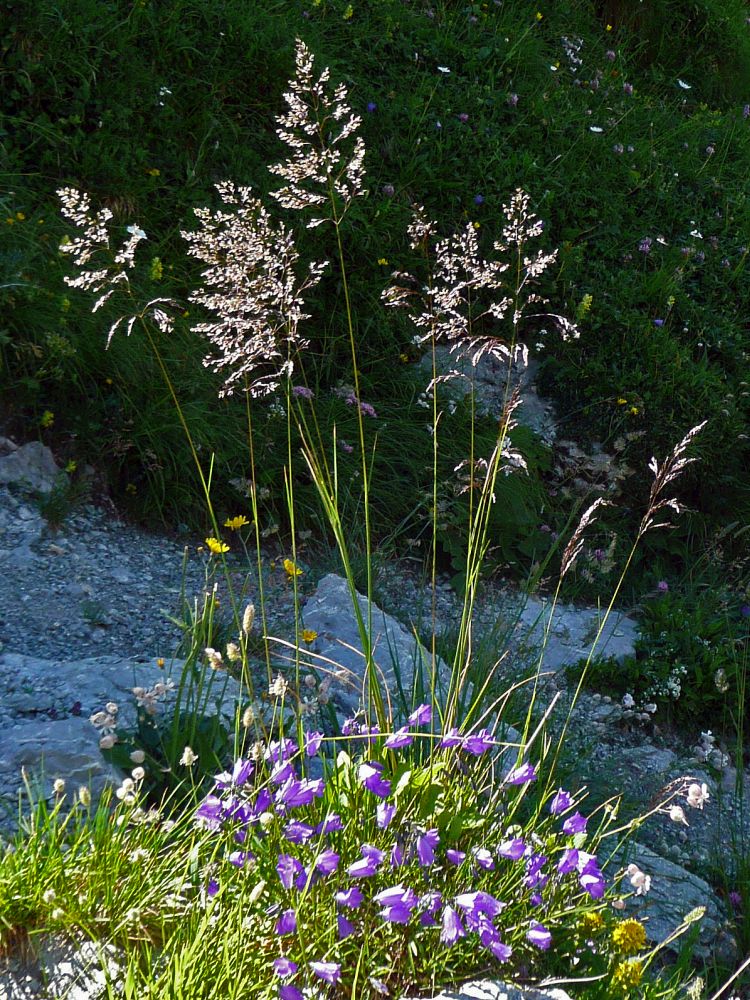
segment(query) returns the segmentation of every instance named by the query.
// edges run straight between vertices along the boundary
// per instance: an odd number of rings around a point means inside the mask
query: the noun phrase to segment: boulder
[[[315,592],[304,605],[303,614],[305,628],[317,632],[309,663],[325,676],[335,670],[337,677],[332,692],[334,700],[345,713],[354,714],[367,701],[366,662],[350,589],[346,579],[330,573],[321,580]],[[413,689],[424,693],[424,700],[430,700],[431,655],[411,632],[373,603],[371,607],[373,658],[383,685],[397,707],[404,700],[404,707],[411,706]],[[439,698],[447,693],[450,675],[447,665],[439,657],[434,669]],[[355,591],[360,612],[366,626],[368,619],[367,598]]]
[[[538,989],[516,986],[502,982],[486,980],[479,980],[467,983],[454,989],[444,990],[435,996],[432,1000],[572,1000],[566,992],[558,988],[546,989]]]
[[[0,484],[16,484],[40,493],[49,493],[53,488],[56,478],[61,472],[50,449],[38,442],[33,441],[12,450],[2,448],[8,453],[0,455]]]

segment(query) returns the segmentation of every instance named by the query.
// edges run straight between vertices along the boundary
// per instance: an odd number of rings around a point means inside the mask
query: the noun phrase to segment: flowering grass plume
[[[107,303],[119,287],[130,292],[129,272],[135,267],[135,255],[139,243],[147,238],[146,234],[136,223],[127,227],[128,236],[116,253],[111,249],[108,226],[114,215],[107,207],[93,214],[89,195],[74,188],[61,188],[57,192],[61,202],[61,215],[79,231],[75,238],[63,240],[59,248],[62,253],[69,255],[79,272],[75,277],[65,276],[65,284],[97,295],[91,312],[96,312]],[[149,301],[140,313],[120,317],[110,326],[106,343],[108,347],[117,328],[124,322],[129,336],[138,317],[149,313],[163,333],[172,332],[173,320],[163,307],[173,307],[177,304],[169,298],[156,298]],[[91,269],[85,267],[96,257],[105,261],[102,266]]]
[[[274,392],[282,380],[291,378],[296,354],[308,345],[299,332],[299,325],[306,317],[303,294],[318,282],[326,264],[313,262],[304,278],[296,275],[299,256],[291,233],[282,222],[275,222],[249,188],[222,181],[216,188],[226,209],[213,212],[204,207],[194,210],[200,226],[196,231],[181,233],[189,245],[188,253],[207,265],[202,274],[205,285],[191,295],[191,300],[215,315],[214,320],[198,324],[193,328],[208,338],[219,353],[203,359],[205,365],[226,376],[220,395],[231,395],[239,386],[255,397]]]
[[[289,158],[268,168],[286,181],[286,185],[272,194],[284,208],[299,210],[319,208],[336,197],[334,222],[340,221],[354,197],[364,194],[364,163],[365,147],[362,138],[354,135],[361,123],[361,118],[353,113],[347,102],[347,88],[340,83],[331,91],[328,85],[330,76],[329,68],[324,68],[316,81],[313,75],[314,57],[305,44],[297,38],[296,47],[296,73],[284,95],[289,111],[277,118],[279,136],[292,152]],[[327,220],[328,216],[315,215],[308,223],[308,228],[316,227]]]

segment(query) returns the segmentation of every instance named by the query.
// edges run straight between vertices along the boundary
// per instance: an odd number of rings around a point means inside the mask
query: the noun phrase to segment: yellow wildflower
[[[407,354],[403,353],[402,352],[399,356],[399,360],[404,364],[410,363],[409,362],[409,358]]]
[[[23,221],[27,218],[26,217],[24,213],[20,211],[16,212],[15,218],[19,221]]]
[[[617,405],[626,405],[628,401],[627,400],[626,398],[621,397],[617,399]]]
[[[581,927],[585,934],[593,934],[600,930],[604,925],[604,919],[601,913],[597,911],[591,911],[583,914],[581,921]]]
[[[343,20],[348,20],[352,18],[354,12],[353,7],[350,3],[346,8],[343,15]]]
[[[619,963],[615,969],[612,979],[612,986],[626,992],[638,986],[642,978],[643,972],[643,963],[637,960],[630,960],[625,962]]]
[[[214,537],[210,536],[205,539],[205,542],[211,552],[218,555],[229,551],[229,545],[220,541]]]
[[[631,406],[628,412],[632,415],[637,415],[639,412],[639,408],[636,406]]]
[[[643,924],[635,919],[629,918],[619,923],[612,932],[612,942],[615,949],[625,955],[634,954],[644,946],[646,941],[646,932]]]
[[[611,32],[613,29],[613,28],[611,24],[607,24],[605,29],[607,32]]]
[[[75,472],[77,468],[77,462],[74,460],[69,460],[65,467],[65,473],[71,474]]]
[[[305,629],[301,632],[303,641],[307,644],[311,644],[317,638],[318,634],[315,630]]]
[[[541,12],[537,11],[535,16],[537,21],[541,21],[543,19],[543,15]]]
[[[228,518],[224,523],[224,526],[234,531],[248,524],[249,522],[247,518],[243,515],[238,515],[232,518]]]
[[[389,263],[388,259],[383,257],[378,259],[377,263],[382,266],[387,266],[390,264]]]
[[[45,429],[50,427],[53,425],[55,417],[53,411],[45,410],[39,422],[41,428]]]
[[[152,168],[154,167],[147,169],[146,172],[149,176],[154,176],[152,177],[160,176],[160,170],[157,168]]]
[[[7,225],[14,225],[16,220],[12,217],[7,217],[5,221]]]
[[[161,259],[157,256],[152,259],[150,269],[150,278],[154,281],[160,281],[163,275],[163,265]]]
[[[137,487],[132,483],[128,483],[126,487],[126,492],[131,495],[134,495],[137,491]]]
[[[472,223],[473,227],[477,230],[481,227],[481,223],[478,221],[476,221]]]
[[[163,669],[165,665],[165,661],[164,658],[160,657],[158,658],[157,659],[156,664],[159,669]]]
[[[302,570],[296,566],[296,565],[291,559],[283,559],[283,567],[290,579],[302,575]]]

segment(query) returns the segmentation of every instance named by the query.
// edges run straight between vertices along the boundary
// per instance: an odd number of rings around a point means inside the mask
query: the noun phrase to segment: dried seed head
[[[242,631],[245,636],[249,635],[252,629],[255,617],[255,606],[250,602],[245,609],[242,621]]]

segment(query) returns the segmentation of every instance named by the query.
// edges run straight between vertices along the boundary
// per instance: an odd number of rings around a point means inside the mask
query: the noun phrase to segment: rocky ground
[[[113,776],[102,758],[89,716],[113,698],[132,714],[132,686],[148,687],[180,668],[172,659],[183,635],[179,625],[212,589],[211,563],[201,538],[173,538],[142,532],[99,507],[82,505],[53,532],[40,514],[39,497],[47,494],[60,474],[49,451],[36,444],[20,447],[0,438],[0,701],[0,799],[15,801],[22,766],[31,774],[44,763],[48,784],[57,776],[101,784]],[[738,844],[750,842],[750,795],[731,768],[696,746],[699,733],[679,742],[675,734],[658,733],[658,720],[641,718],[606,696],[585,694],[577,701],[566,734],[560,766],[570,784],[589,787],[592,803],[623,791],[623,817],[650,807],[664,787],[688,774],[709,786],[711,800],[702,811],[685,809],[689,827],[658,814],[639,831],[633,857],[661,874],[661,886],[644,905],[655,935],[697,904],[709,906],[699,947],[731,954],[731,915],[727,903]],[[564,606],[556,608],[544,651],[540,651],[551,608],[542,599],[523,600],[508,587],[493,584],[482,592],[475,613],[475,646],[486,642],[509,651],[499,670],[512,679],[541,665],[545,678],[540,705],[559,697],[549,728],[553,736],[561,733],[573,698],[562,668],[586,656],[599,622],[597,610]],[[383,671],[392,671],[393,652],[410,674],[420,655],[415,635],[426,639],[433,627],[449,634],[461,611],[448,581],[440,581],[434,593],[425,587],[413,562],[384,565],[378,576],[373,624]],[[304,572],[298,581],[305,625],[319,634],[309,648],[310,670],[325,656],[342,664],[356,680],[333,692],[342,716],[356,705],[362,658],[341,643],[357,646],[358,639],[346,585],[301,544],[298,561]],[[283,553],[268,551],[260,558],[269,634],[288,640],[294,637],[294,595],[282,565]],[[638,624],[620,613],[607,624],[598,648],[616,661],[632,652]],[[230,555],[234,600],[241,609],[248,600],[259,604],[258,569]],[[227,615],[232,598],[221,583],[218,594]],[[229,691],[231,704],[246,697],[234,684]],[[439,649],[447,657],[451,649],[447,639]],[[718,894],[702,880],[710,877]]]

